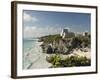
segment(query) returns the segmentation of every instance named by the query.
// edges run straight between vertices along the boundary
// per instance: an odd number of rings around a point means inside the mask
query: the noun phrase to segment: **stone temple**
[[[75,36],[75,33],[73,32],[71,32],[67,29],[62,29],[62,33],[61,31],[60,36],[63,38],[70,38]]]

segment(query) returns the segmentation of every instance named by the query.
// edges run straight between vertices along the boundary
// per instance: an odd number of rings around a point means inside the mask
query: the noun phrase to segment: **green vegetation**
[[[73,53],[74,49],[80,49],[82,51],[88,51],[83,48],[90,48],[91,42],[91,36],[89,35],[84,36],[82,35],[75,36],[68,38],[61,39],[63,38],[59,35],[61,34],[54,34],[56,35],[51,35],[45,36],[40,38],[40,41],[44,42],[43,43],[41,46],[43,50],[44,53],[51,54],[53,53],[55,55],[50,56],[46,58],[47,61],[53,65],[49,67],[55,67],[53,68],[60,67],[67,67],[82,66],[90,66],[91,64],[91,60],[86,57],[78,56],[76,55],[68,57],[68,56],[64,59],[61,58],[59,54],[62,54],[67,55]]]
[[[41,37],[39,40],[40,41],[44,42],[43,43],[41,46],[43,50],[44,53],[57,53],[64,54],[68,54],[72,53],[73,50],[77,48],[79,49],[82,48],[86,48],[86,47],[90,48],[91,40],[91,39],[90,35],[86,36],[81,35],[79,36],[75,36],[68,38],[61,39],[63,38],[59,35],[61,34],[56,34],[54,35],[50,35]]]
[[[47,59],[48,62],[52,63],[53,66],[51,67],[60,67],[61,65],[60,66],[60,61],[61,59],[59,55],[56,55],[52,56],[48,58]]]
[[[71,44],[72,48],[76,48],[89,47],[89,46],[91,42],[91,41],[90,37],[86,36],[76,36],[78,37],[73,37]]]
[[[68,67],[81,66],[90,66],[91,64],[91,60],[86,58],[87,57],[74,56],[66,57],[68,58],[62,59],[59,55],[55,54],[57,55],[53,55],[47,58],[47,61],[53,65],[51,66],[52,68],[63,67]]]

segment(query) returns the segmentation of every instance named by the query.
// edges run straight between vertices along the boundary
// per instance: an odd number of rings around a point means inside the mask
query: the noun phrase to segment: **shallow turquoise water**
[[[37,40],[23,40],[23,51],[24,53],[28,52],[31,48],[33,48]]]
[[[35,48],[38,41],[38,39],[27,39],[25,40],[25,39],[23,40],[23,69],[26,69],[33,62],[29,59],[27,58],[27,56],[33,48],[35,52]],[[34,54],[34,58],[37,54],[36,53],[33,53]],[[38,50],[38,49],[37,49]],[[35,59],[35,58],[34,59]]]

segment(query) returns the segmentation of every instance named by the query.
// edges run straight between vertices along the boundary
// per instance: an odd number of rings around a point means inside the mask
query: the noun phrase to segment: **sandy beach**
[[[61,59],[65,59],[66,57],[75,56],[79,56],[82,57],[80,56],[85,57],[88,59],[91,59],[91,50],[89,48],[87,52],[81,51],[79,48],[78,50],[74,50],[71,54],[65,55],[61,54],[59,55],[63,58]]]
[[[48,54],[43,53],[41,47],[39,46],[43,43],[41,42],[37,42],[34,46],[36,47],[34,47],[29,51],[26,53],[25,52],[26,56],[25,54],[24,58],[27,59],[23,62],[28,61],[27,65],[23,67],[26,69],[30,69],[43,68],[47,68],[51,66],[51,64],[46,61],[46,57]]]
[[[87,52],[81,51],[79,48],[78,50],[74,50],[73,53],[73,55],[76,55],[85,57],[89,59],[91,59],[91,50],[89,49],[88,48]]]
[[[36,62],[32,63],[31,67],[30,68],[30,69],[39,68],[48,68],[52,65],[46,61],[46,56],[48,56],[44,53],[40,55],[38,60]]]

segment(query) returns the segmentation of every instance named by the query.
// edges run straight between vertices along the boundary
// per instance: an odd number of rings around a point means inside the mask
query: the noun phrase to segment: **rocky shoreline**
[[[71,52],[75,49],[80,49],[82,51],[87,52],[88,50],[86,49],[90,48],[91,40],[90,42],[90,37],[88,36],[81,36],[69,38],[62,39],[59,35],[56,35],[56,37],[53,35],[48,35],[50,36],[42,37],[38,40],[44,42],[39,46],[41,46],[44,53],[52,54],[52,53],[67,54],[73,53]]]
[[[41,41],[44,42],[40,45],[42,49],[43,53],[48,54],[49,54],[46,58],[46,59],[49,63],[49,59],[52,59],[50,58],[54,56],[57,60],[57,57],[55,57],[56,54],[56,56],[60,55],[61,60],[64,59],[66,60],[68,58],[75,57],[75,61],[78,62],[76,59],[77,58],[79,58],[79,63],[81,63],[82,60],[80,60],[81,58],[85,61],[83,61],[84,64],[78,64],[78,66],[85,65],[83,66],[87,66],[90,65],[91,59],[91,45],[90,47],[91,43],[91,39],[90,35],[86,36],[82,36],[81,34],[81,36],[77,36],[68,38],[64,38],[64,39],[58,34],[54,35],[50,35],[46,36],[40,38],[39,41],[40,43]],[[52,65],[53,65],[53,64],[51,61]],[[68,63],[67,65],[69,65]],[[56,65],[55,67],[57,67]],[[59,60],[58,61],[59,63]]]

